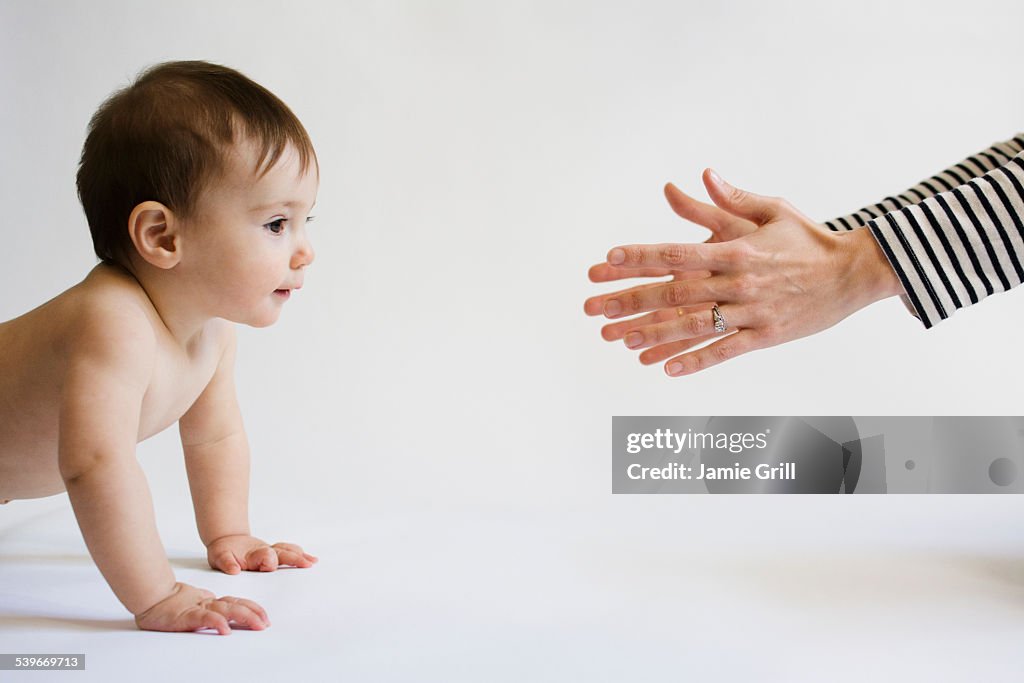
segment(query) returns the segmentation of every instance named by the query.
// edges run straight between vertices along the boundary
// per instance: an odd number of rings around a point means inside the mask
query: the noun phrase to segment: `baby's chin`
[[[255,328],[264,328],[275,324],[280,319],[280,310],[272,312],[266,312],[255,315],[220,316],[234,323],[243,324]]]

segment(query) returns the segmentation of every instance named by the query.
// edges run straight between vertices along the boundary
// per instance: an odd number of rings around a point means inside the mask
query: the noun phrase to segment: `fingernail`
[[[622,308],[621,303],[615,300],[610,300],[605,303],[604,308],[604,312],[606,316],[613,316],[617,315],[622,312]]]
[[[608,256],[608,262],[613,265],[618,265],[624,262],[626,257],[625,252],[621,249],[616,248],[611,251]]]
[[[709,174],[713,182],[724,185],[728,184],[712,169]]]
[[[682,363],[678,362],[673,362],[667,366],[666,370],[669,375],[676,375],[682,371],[683,367]]]
[[[630,332],[625,336],[624,340],[627,347],[631,348],[635,348],[639,346],[643,343],[644,339],[643,334],[638,332]]]

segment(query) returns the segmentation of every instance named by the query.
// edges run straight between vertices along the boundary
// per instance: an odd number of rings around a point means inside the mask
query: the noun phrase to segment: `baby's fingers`
[[[265,613],[261,614],[262,607],[259,612],[251,606],[255,604],[250,601],[231,596],[225,596],[209,603],[207,609],[221,616],[226,621],[232,621],[253,630],[262,630],[269,626],[269,619],[265,618]]]
[[[301,547],[294,544],[286,543],[278,543],[273,546],[277,551],[280,563],[298,567],[309,567],[313,564],[318,561],[317,557],[303,551]]]
[[[228,574],[237,574],[241,572],[242,567],[232,551],[226,549],[219,552],[213,559],[212,568],[220,570]]]
[[[222,614],[207,608],[197,606],[185,612],[180,619],[184,622],[179,624],[180,628],[158,629],[156,630],[167,630],[196,631],[206,629],[215,629],[219,635],[230,635],[231,631],[228,620]]]
[[[275,571],[278,567],[278,556],[274,548],[267,546],[263,546],[249,552],[246,557],[246,568],[250,570],[259,571]]]

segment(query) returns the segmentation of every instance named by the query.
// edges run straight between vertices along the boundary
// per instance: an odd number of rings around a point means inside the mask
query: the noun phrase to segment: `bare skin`
[[[602,327],[602,336],[609,341],[621,339],[629,349],[643,349],[639,358],[644,365],[665,361],[665,372],[672,377],[692,374],[739,355],[797,339],[823,330],[873,302],[903,293],[902,286],[877,243],[866,229],[831,234],[781,198],[761,196],[729,186],[707,168],[702,179],[715,205],[699,202],[669,183],[665,195],[676,214],[713,231],[704,244],[626,245],[610,249],[605,262],[594,265],[588,273],[592,282],[606,282],[639,277],[672,278],[588,298],[584,304],[585,313],[617,321]],[[725,332],[715,332],[711,310],[717,302],[729,326]],[[695,346],[720,337],[716,342],[692,351]],[[628,320],[619,318],[644,313]]]
[[[258,630],[270,625],[265,610],[251,600],[214,594],[176,581],[157,532],[152,498],[134,453],[136,444],[178,422],[198,528],[211,567],[229,574],[275,570],[282,565],[310,568],[318,559],[291,542],[270,544],[250,534],[248,519],[249,449],[234,390],[235,322],[260,327],[274,323],[291,291],[302,286],[303,270],[314,258],[304,227],[319,182],[315,174],[299,174],[297,156],[291,148],[261,180],[253,175],[254,149],[243,143],[233,152],[225,176],[204,192],[197,218],[187,221],[156,201],[136,205],[127,226],[136,249],[127,267],[98,264],[83,281],[35,309],[0,326],[0,412],[0,501],[51,496],[67,491],[90,554],[118,598],[145,630],[184,631],[211,628],[226,636],[232,624]]]

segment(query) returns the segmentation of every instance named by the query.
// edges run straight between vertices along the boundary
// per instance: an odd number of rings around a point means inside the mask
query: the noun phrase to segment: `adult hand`
[[[595,267],[599,275],[613,272],[625,278],[628,271],[641,276],[687,273],[668,282],[643,285],[601,297],[600,311],[589,300],[585,307],[591,315],[602,313],[611,320],[649,311],[657,312],[636,318],[617,328],[630,348],[680,349],[669,345],[683,343],[692,346],[715,335],[710,303],[716,301],[730,331],[736,331],[705,347],[670,358],[664,368],[670,376],[690,374],[752,350],[769,347],[826,329],[869,303],[903,291],[880,248],[866,229],[836,233],[824,230],[782,198],[760,196],[734,188],[707,170],[704,182],[713,201],[722,210],[755,226],[749,234],[727,241],[692,244],[624,245],[608,251],[607,268]],[[721,214],[716,214],[716,224],[721,224]]]
[[[714,205],[702,202],[684,193],[669,182],[664,189],[665,196],[670,206],[677,215],[710,230],[712,234],[704,243],[725,242],[745,236],[755,231],[758,225],[754,222],[728,212]],[[588,276],[592,282],[605,282],[638,277],[659,277],[670,276],[675,281],[710,276],[710,271],[686,271],[667,268],[631,268],[612,265],[607,262],[597,263],[589,269]],[[670,321],[687,312],[705,311],[709,316],[712,303],[666,309],[637,318],[605,325],[601,330],[602,337],[609,341],[619,340],[631,329],[640,325]],[[714,333],[689,339],[659,344],[646,349],[640,355],[640,361],[645,364],[655,363],[725,333]],[[588,315],[599,315],[603,313],[605,301],[626,294],[630,289],[588,298],[583,306]],[[706,169],[701,178],[709,192],[712,182],[710,169]]]

